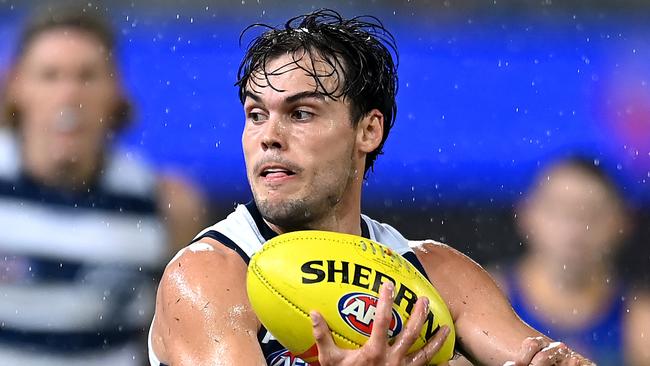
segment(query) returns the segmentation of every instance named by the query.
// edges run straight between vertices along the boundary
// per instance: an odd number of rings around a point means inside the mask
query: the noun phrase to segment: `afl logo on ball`
[[[338,311],[343,320],[352,328],[358,332],[366,336],[370,336],[375,315],[378,298],[374,296],[364,293],[350,293],[342,296],[338,303]],[[401,318],[395,309],[392,309],[392,318],[388,332],[389,338],[399,333],[402,327],[402,322]]]
[[[269,366],[308,366],[308,363],[297,357],[292,354],[287,349],[283,349],[273,353],[268,356],[267,361]]]

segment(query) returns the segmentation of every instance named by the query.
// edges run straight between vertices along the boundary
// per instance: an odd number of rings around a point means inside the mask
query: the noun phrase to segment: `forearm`
[[[518,321],[505,322],[509,325],[499,325],[499,321],[488,322],[483,323],[479,321],[472,322],[467,319],[459,319],[456,323],[457,332],[461,335],[458,340],[458,347],[463,354],[476,365],[496,365],[501,366],[506,362],[516,359],[520,352],[521,344],[527,337],[537,337],[541,336],[538,332],[522,323],[518,325]]]
[[[170,354],[168,366],[226,366],[230,365],[253,366],[259,366],[266,365],[266,362],[256,340],[254,344],[245,340],[241,342],[233,342],[214,339],[212,341],[213,345],[193,345],[187,344],[188,347],[174,347]]]

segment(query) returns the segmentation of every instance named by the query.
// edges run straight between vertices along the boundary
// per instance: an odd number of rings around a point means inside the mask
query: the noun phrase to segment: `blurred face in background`
[[[591,174],[578,168],[567,165],[562,165],[549,170],[538,183],[534,191],[521,212],[521,225],[524,235],[528,237],[529,251],[545,260],[551,267],[565,266],[565,270],[589,270],[589,266],[609,261],[618,248],[625,230],[625,217],[623,205],[616,193]]]
[[[86,31],[70,28],[54,28],[36,35],[28,45],[19,61],[9,91],[19,116],[18,127],[21,136],[24,162],[29,172],[41,179],[54,182],[78,175],[89,174],[99,163],[107,136],[111,129],[111,118],[119,99],[118,87],[114,74],[114,66],[111,56],[100,40]]]

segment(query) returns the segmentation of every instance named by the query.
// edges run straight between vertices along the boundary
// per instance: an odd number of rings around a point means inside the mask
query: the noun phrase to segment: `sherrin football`
[[[452,318],[447,307],[435,288],[415,267],[400,255],[382,244],[354,235],[320,231],[297,231],[280,235],[267,242],[250,260],[247,276],[247,289],[250,302],[260,321],[279,342],[296,356],[307,362],[317,362],[317,353],[309,312],[315,310],[322,314],[331,330],[335,343],[340,347],[348,349],[360,348],[367,340],[372,327],[379,288],[382,282],[392,280],[395,284],[393,315],[388,336],[393,339],[406,325],[418,297],[425,296],[430,300],[429,312],[419,337],[409,352],[417,350],[424,346],[427,340],[432,338],[441,325],[448,325],[450,332],[443,346],[429,364],[438,364],[449,360],[453,354],[455,334]]]

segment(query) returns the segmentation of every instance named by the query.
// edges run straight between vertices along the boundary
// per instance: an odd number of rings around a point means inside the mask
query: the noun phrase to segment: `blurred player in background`
[[[268,240],[284,232],[306,229],[324,230],[360,235],[387,245],[417,266],[439,291],[449,308],[455,323],[458,351],[486,365],[548,365],[588,365],[592,363],[562,344],[553,342],[521,322],[491,279],[478,265],[448,246],[430,241],[416,242],[407,240],[395,229],[361,214],[361,193],[365,175],[372,167],[395,121],[397,82],[396,47],[393,36],[373,17],[344,18],[336,12],[326,9],[293,18],[281,27],[267,27],[250,45],[240,67],[238,87],[245,114],[242,142],[248,177],[254,200],[246,205],[240,205],[228,217],[202,232],[188,248],[177,255],[167,267],[158,292],[156,312],[150,335],[150,361],[152,365],[305,365],[299,358],[291,354],[261,326],[248,301],[245,282],[248,259]],[[437,351],[447,335],[443,326],[422,350],[406,354],[423,324],[426,299],[419,298],[413,308],[413,316],[392,345],[388,343],[387,332],[391,307],[380,304],[392,303],[392,290],[388,284],[382,288],[372,333],[368,342],[359,350],[342,350],[334,344],[324,318],[312,312],[320,366],[425,365]]]
[[[114,36],[108,24],[89,7],[48,10],[28,21],[20,37],[13,65],[9,71],[4,96],[5,128],[0,135],[0,365],[142,365],[146,344],[144,335],[152,314],[156,280],[172,250],[171,243],[186,243],[205,222],[200,194],[179,178],[157,176],[147,165],[123,152],[114,151],[109,147],[112,137],[129,123],[131,107],[121,88],[114,52]]]
[[[526,254],[513,266],[506,266],[504,271],[496,274],[509,295],[513,308],[525,322],[552,338],[570,344],[601,365],[650,365],[650,308],[644,296],[635,297],[631,288],[620,280],[616,266],[616,256],[631,230],[626,204],[615,183],[601,166],[595,164],[594,160],[576,157],[558,161],[543,170],[520,206],[517,215],[519,227],[527,245]]]

